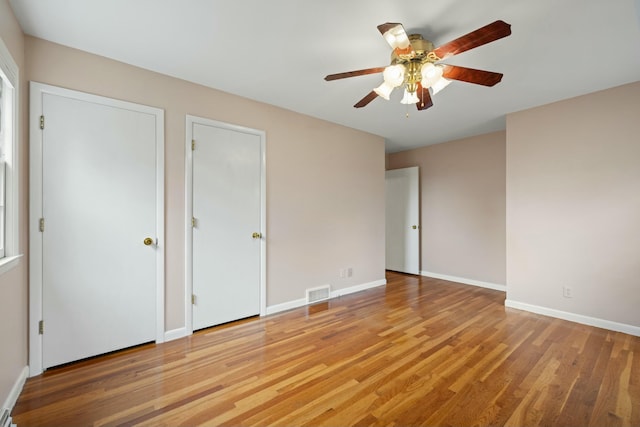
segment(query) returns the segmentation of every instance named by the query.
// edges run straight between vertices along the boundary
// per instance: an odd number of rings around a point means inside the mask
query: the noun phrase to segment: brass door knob
[[[258,239],[262,238],[262,234],[258,232],[254,232],[252,235],[253,240],[254,239]]]
[[[148,246],[153,244],[153,239],[149,237],[148,237],[143,240],[144,245]]]

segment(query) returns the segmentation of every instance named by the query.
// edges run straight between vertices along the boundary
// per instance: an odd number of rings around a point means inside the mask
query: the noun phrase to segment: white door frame
[[[30,83],[30,122],[29,126],[30,142],[30,199],[29,232],[30,255],[29,270],[29,376],[36,376],[43,372],[42,363],[42,337],[39,333],[39,323],[42,319],[43,305],[42,278],[43,253],[42,234],[39,230],[39,221],[42,216],[43,180],[42,172],[43,160],[42,146],[43,142],[43,134],[40,128],[40,117],[43,113],[42,101],[45,94],[50,94],[88,102],[150,114],[156,116],[156,234],[158,241],[156,252],[156,343],[164,342],[164,307],[165,303],[164,274],[164,125],[164,111],[161,109],[108,98],[35,82]]]
[[[228,130],[260,136],[261,158],[261,168],[260,215],[261,219],[260,225],[262,236],[260,243],[261,256],[260,261],[260,316],[266,315],[266,240],[267,236],[266,227],[266,133],[263,131],[236,125],[190,115],[186,115],[186,137],[185,144],[186,162],[185,169],[186,177],[185,204],[186,208],[185,217],[185,327],[187,336],[193,333],[193,308],[192,304],[193,284],[193,229],[192,225],[193,211],[193,152],[192,148],[193,136],[193,125],[198,124],[217,127]]]
[[[404,256],[402,259],[402,268],[399,269],[389,265],[390,253],[389,245],[397,242],[390,236],[389,223],[387,222],[385,233],[386,237],[385,264],[385,268],[411,274],[420,275],[420,243],[421,239],[420,216],[420,190],[419,167],[415,166],[411,167],[388,170],[385,173],[385,181],[386,191],[388,191],[390,177],[393,176],[405,179],[400,182],[409,184],[408,190],[414,190],[415,202],[415,206],[402,206],[404,215],[408,214],[412,217],[412,221],[407,221],[402,230],[404,234],[403,241]],[[391,218],[389,214],[390,198],[389,194],[385,194],[385,198],[387,217],[386,222]],[[406,243],[415,243],[408,247]],[[414,199],[412,196],[410,201]]]

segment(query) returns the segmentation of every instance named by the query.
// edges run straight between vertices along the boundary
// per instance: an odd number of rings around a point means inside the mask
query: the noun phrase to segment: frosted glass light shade
[[[442,77],[443,71],[442,67],[438,65],[434,65],[433,63],[428,62],[423,64],[421,70],[421,83],[424,88],[430,87],[435,83]]]
[[[405,75],[405,67],[401,65],[398,64],[394,65],[390,65],[384,69],[383,74],[384,81],[393,87],[397,87],[401,85],[404,81]]]
[[[411,92],[413,93],[408,92],[405,88],[404,96],[402,100],[401,101],[402,104],[414,104],[418,102],[419,102],[419,98],[417,96],[416,92]]]
[[[433,91],[433,95],[437,94],[437,93],[443,89],[449,84],[451,83],[451,80],[449,80],[443,77],[442,77],[436,81],[431,87]]]
[[[378,95],[386,100],[389,100],[390,95],[394,87],[389,84],[385,81],[378,87],[374,89],[374,92]]]
[[[402,25],[397,25],[384,33],[383,36],[389,45],[394,49],[398,48],[403,49],[407,48],[410,44],[408,37]]]

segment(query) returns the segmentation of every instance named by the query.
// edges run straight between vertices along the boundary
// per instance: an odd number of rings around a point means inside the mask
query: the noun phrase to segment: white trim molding
[[[335,298],[354,293],[385,285],[387,284],[386,278],[366,283],[332,291],[330,295],[330,299]],[[308,305],[305,297],[300,299],[294,300],[270,306],[267,307],[266,314],[269,315],[301,307]]]
[[[334,298],[354,293],[359,292],[373,288],[386,285],[387,283],[386,279],[381,279],[375,281],[353,286],[347,288],[339,289],[331,292],[331,298]]]
[[[8,409],[10,414],[11,413],[29,375],[29,366],[24,366],[19,375],[11,389],[2,407]]]
[[[3,146],[4,152],[4,161],[6,165],[5,174],[4,192],[5,220],[4,251],[0,275],[5,273],[19,264],[20,232],[20,197],[19,193],[20,189],[19,181],[20,177],[19,145],[20,137],[20,101],[21,95],[19,73],[19,69],[3,40],[0,37],[0,87],[5,79],[3,101],[3,115],[2,119],[9,130],[4,136],[7,140],[0,142]]]
[[[165,332],[164,337],[164,342],[166,342],[182,338],[188,336],[192,334],[192,332],[188,331],[186,327],[181,327],[183,328],[178,328],[171,330]]]
[[[305,297],[300,299],[294,300],[270,306],[267,306],[266,315],[269,315],[285,311],[302,307],[308,304]]]
[[[421,271],[420,274],[422,276],[455,282],[470,285],[486,288],[499,291],[506,292],[506,286],[504,285],[481,281],[478,280],[459,277],[446,275],[425,271]]]
[[[2,275],[13,268],[19,264],[19,260],[24,255],[20,254],[19,255],[13,256],[9,256],[1,259],[0,262],[0,276]]]
[[[640,327],[592,317],[554,309],[506,299],[505,302],[505,307],[517,309],[573,322],[601,328],[636,336],[640,336]]]

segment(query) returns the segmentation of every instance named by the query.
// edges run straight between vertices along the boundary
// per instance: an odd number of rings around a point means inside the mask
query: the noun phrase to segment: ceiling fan
[[[328,75],[324,79],[328,81],[382,72],[384,81],[380,86],[374,89],[354,105],[355,109],[363,107],[379,96],[387,100],[394,88],[404,86],[405,91],[401,104],[416,104],[418,110],[425,110],[433,105],[429,89],[435,94],[448,85],[452,79],[487,86],[493,86],[501,81],[504,74],[440,63],[437,63],[452,56],[497,40],[511,34],[510,25],[501,20],[494,22],[435,48],[432,42],[423,38],[420,34],[407,35],[401,23],[387,23],[379,25],[378,29],[392,49],[390,66],[371,68]]]

